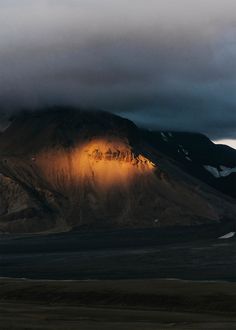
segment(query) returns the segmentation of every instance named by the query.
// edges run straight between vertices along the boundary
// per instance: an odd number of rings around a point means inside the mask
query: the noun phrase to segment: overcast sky
[[[100,108],[118,113],[131,119],[137,123],[152,128],[174,130],[197,131],[205,133],[214,140],[223,139],[231,141],[236,137],[236,0],[70,0],[0,0],[0,109],[10,111],[23,107],[38,107],[57,104],[79,105],[85,107]]]

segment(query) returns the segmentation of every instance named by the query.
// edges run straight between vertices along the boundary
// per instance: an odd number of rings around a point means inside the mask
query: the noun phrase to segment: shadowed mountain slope
[[[201,181],[186,173],[183,164],[159,143],[155,135],[151,138],[149,133],[139,129],[129,120],[104,112],[92,112],[63,108],[55,108],[45,111],[22,113],[13,118],[11,124],[0,136],[0,230],[4,232],[46,232],[70,230],[74,228],[131,227],[152,227],[172,225],[192,225],[235,220],[236,210],[233,199],[222,194]],[[166,137],[165,133],[160,133],[162,138]]]
[[[177,161],[179,165],[183,170],[205,182],[223,193],[235,198],[236,198],[236,150],[226,145],[216,145],[205,136],[201,134],[193,133],[167,132],[159,132],[143,130],[143,136],[154,148],[159,150]]]

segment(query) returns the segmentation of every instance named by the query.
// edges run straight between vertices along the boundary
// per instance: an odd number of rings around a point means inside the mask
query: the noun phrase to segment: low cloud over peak
[[[81,105],[87,107],[101,108],[122,114],[143,125],[163,129],[198,131],[208,134],[213,139],[236,138],[236,99],[235,95],[236,79],[235,59],[236,55],[236,2],[232,0],[221,1],[215,0],[182,0],[178,1],[144,0],[119,1],[113,0],[56,0],[42,0],[6,1],[0,0],[0,106],[3,111],[11,111],[23,107],[38,107],[55,104]]]

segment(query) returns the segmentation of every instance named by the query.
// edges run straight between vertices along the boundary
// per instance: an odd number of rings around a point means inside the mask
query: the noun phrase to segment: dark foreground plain
[[[75,232],[43,236],[1,236],[0,243],[0,312],[0,330],[46,330],[50,329],[67,330],[73,329],[86,330],[114,330],[123,329],[162,330],[169,329],[186,330],[225,329],[230,330],[236,327],[236,280],[235,256],[236,241],[234,237],[224,240],[218,239],[220,235],[226,234],[230,228],[210,227],[205,226],[196,228],[177,228],[144,230],[94,231]],[[177,278],[181,280],[165,280],[161,278]]]
[[[168,280],[142,280],[88,281],[42,281],[1,279],[0,284],[1,291],[0,306],[0,330],[56,329],[61,330],[95,330],[125,329],[129,330],[140,329],[145,330],[164,329],[190,330],[221,329],[228,330],[235,329],[236,323],[236,284],[221,282],[199,282]]]

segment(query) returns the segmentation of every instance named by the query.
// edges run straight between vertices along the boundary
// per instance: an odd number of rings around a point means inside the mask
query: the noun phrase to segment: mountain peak
[[[0,231],[12,232],[63,231],[86,226],[101,227],[149,227],[173,225],[190,225],[206,223],[217,223],[221,221],[234,221],[236,214],[235,206],[232,201],[207,185],[186,173],[179,163],[167,153],[169,146],[174,147],[175,135],[159,133],[160,141],[156,132],[150,139],[130,121],[115,115],[104,112],[87,111],[60,108],[40,112],[22,113],[13,118],[11,125],[0,135]],[[178,141],[177,155],[182,154],[188,156],[183,144]]]

